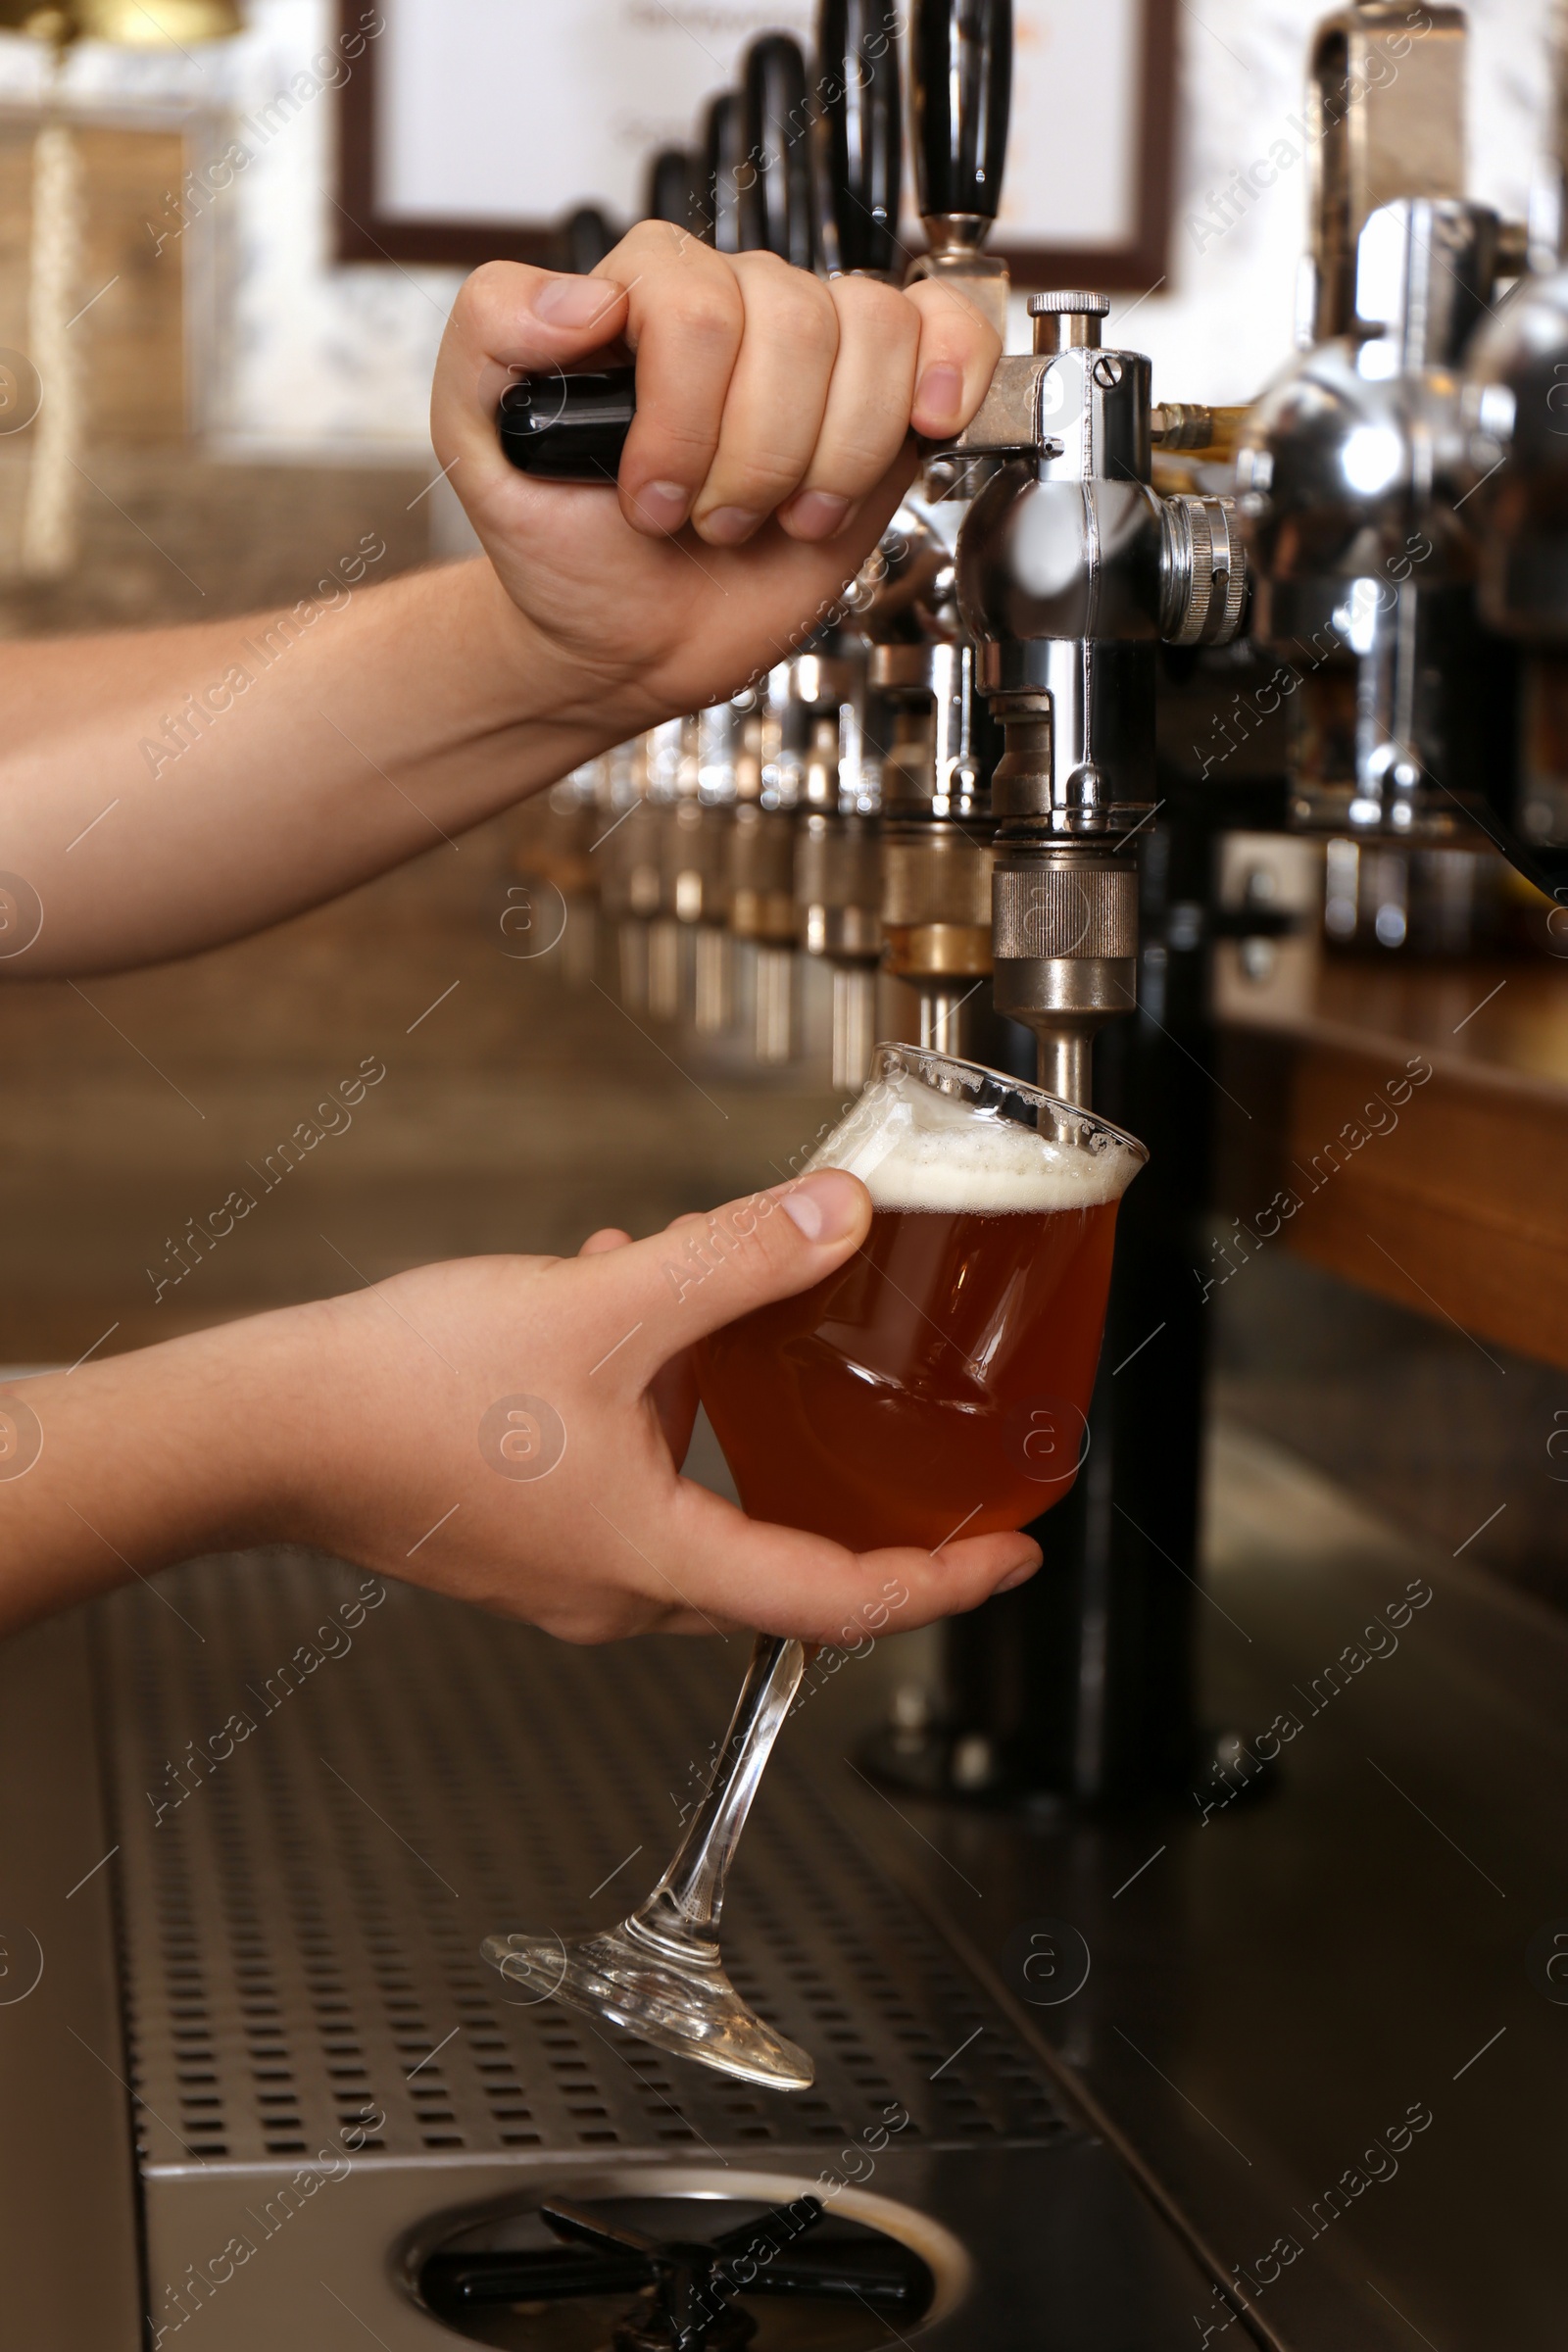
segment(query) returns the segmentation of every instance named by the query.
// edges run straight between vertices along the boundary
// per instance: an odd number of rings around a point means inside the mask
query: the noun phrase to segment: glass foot
[[[814,2080],[814,2063],[808,2054],[768,2027],[738,1994],[723,1969],[717,1945],[688,1935],[650,1932],[635,1914],[612,1932],[566,1940],[555,1935],[490,1936],[482,1952],[507,1980],[539,2000],[555,1998],[632,2033],[651,2044],[735,2078],[777,2089],[806,2089]]]

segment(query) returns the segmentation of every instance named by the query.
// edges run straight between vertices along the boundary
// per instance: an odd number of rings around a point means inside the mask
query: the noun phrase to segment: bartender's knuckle
[[[731,445],[722,448],[714,473],[714,504],[736,504],[755,511],[770,510],[796,488],[802,478],[806,463],[805,456],[781,455],[766,445]]]
[[[744,326],[744,312],[738,290],[726,274],[716,276],[705,275],[672,285],[664,308],[668,326],[678,336],[683,349],[701,358],[729,356],[738,345]]]
[[[835,434],[831,444],[819,454],[818,470],[831,474],[840,488],[862,488],[878,481],[902,443],[907,420],[879,407],[873,414],[862,413]]]
[[[918,338],[921,323],[919,314],[902,290],[865,278],[848,277],[833,281],[832,291],[844,322],[882,341],[910,345]]]
[[[606,257],[597,273],[618,274],[618,265],[624,263],[637,264],[657,262],[664,257],[669,244],[666,223],[648,220],[633,224]]]
[[[923,344],[955,358],[973,357],[976,361],[1001,355],[1001,337],[972,302],[950,287],[933,285],[911,290],[909,299],[917,304],[923,323],[922,336]]]
[[[838,315],[830,296],[814,279],[806,278],[802,272],[790,270],[783,281],[770,282],[766,290],[766,323],[770,336],[787,346],[793,358],[829,365],[837,354],[840,338]]]
[[[716,443],[716,434],[711,426],[705,429],[700,421],[673,414],[666,416],[662,413],[648,416],[646,431],[641,438],[643,445],[657,434],[662,467],[671,467],[684,478],[701,479],[711,463]]]

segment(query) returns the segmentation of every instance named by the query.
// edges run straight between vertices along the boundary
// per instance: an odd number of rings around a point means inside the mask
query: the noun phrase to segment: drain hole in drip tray
[[[969,2260],[952,2234],[914,2210],[859,2191],[845,2191],[824,2210],[808,2180],[769,2175],[661,2173],[658,2194],[640,2167],[636,2172],[573,2177],[466,2217],[449,2215],[412,2240],[405,2254],[409,2291],[457,2337],[513,2352],[877,2352],[960,2301],[968,2283]]]

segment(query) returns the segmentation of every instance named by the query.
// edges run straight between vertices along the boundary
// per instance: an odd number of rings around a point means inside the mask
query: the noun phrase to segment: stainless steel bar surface
[[[457,2340],[407,2292],[406,2267],[440,2216],[569,2181],[578,2195],[631,2167],[760,2194],[796,2194],[823,2172],[943,2223],[966,2247],[974,2283],[921,2340],[956,2352],[1106,2352],[1178,2338],[1211,2295],[1201,2268],[1065,2102],[1046,2057],[801,1770],[822,1715],[808,1697],[760,1793],[724,1923],[725,1959],[748,1999],[818,2057],[814,2089],[789,2098],[723,2081],[507,1984],[478,1958],[486,1932],[611,1921],[701,1794],[744,1645],[653,1641],[589,1651],[298,1554],[198,1564],[102,1604],[95,1625],[140,2180],[151,2341],[254,2352],[354,2341],[362,2327],[392,2352]],[[891,2109],[909,2118],[890,2145],[882,2135]]]

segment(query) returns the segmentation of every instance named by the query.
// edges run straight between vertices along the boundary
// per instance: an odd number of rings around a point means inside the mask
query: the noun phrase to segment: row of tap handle
[[[995,971],[995,1005],[1034,1029],[1051,1090],[1088,1100],[1091,1036],[1135,1000],[1138,851],[1163,803],[1155,774],[1156,649],[1223,646],[1245,626],[1292,698],[1290,821],[1322,834],[1467,849],[1485,838],[1568,907],[1568,826],[1539,774],[1530,712],[1568,702],[1558,648],[1568,637],[1568,446],[1556,420],[1568,337],[1568,270],[1529,281],[1511,309],[1473,327],[1522,257],[1494,215],[1458,196],[1353,200],[1357,170],[1323,167],[1313,194],[1327,336],[1247,411],[1152,401],[1146,358],[1101,345],[1105,297],[1082,292],[1034,295],[1034,353],[1004,359],[983,408],[953,451],[936,453],[842,621],[735,707],[680,723],[693,743],[723,739],[723,760],[649,748],[616,755],[605,812],[619,825],[638,772],[648,810],[624,823],[626,844],[666,828],[627,920],[652,925],[647,1002],[670,1006],[668,939],[695,930],[698,1028],[720,1021],[723,938],[758,966],[758,1058],[784,1053],[791,947],[837,963],[844,1010],[836,1061],[848,1084],[876,966],[913,987],[922,1040],[962,1050],[960,1015]],[[896,272],[901,169],[899,53],[881,9],[826,0],[814,76],[786,35],[754,43],[738,89],[710,103],[695,152],[658,160],[649,208],[732,251],[755,243],[801,265]],[[1002,322],[1007,272],[983,247],[998,206],[1006,137],[1012,25],[1005,0],[915,0],[907,31],[916,195],[927,244],[903,275],[943,275]],[[636,407],[630,368],[520,381],[506,393],[498,428],[511,461],[535,473],[612,482]],[[1337,714],[1354,671],[1354,737]],[[1457,87],[1463,39],[1440,63]],[[1314,72],[1341,73],[1324,36]],[[1328,268],[1343,244],[1355,272]]]
[[[801,958],[832,970],[832,1079],[848,1089],[861,1082],[879,1027],[879,973],[910,985],[904,1023],[925,1043],[959,1052],[973,1038],[990,958],[991,832],[978,747],[985,728],[953,594],[956,514],[909,500],[833,623],[733,702],[663,726],[568,777],[526,830],[519,861],[571,901],[581,969],[599,917],[616,941],[611,964],[625,1007],[767,1067],[790,1061],[803,1050]],[[646,215],[690,229],[722,251],[767,249],[797,266],[902,279],[904,116],[900,40],[886,7],[863,0],[823,0],[814,62],[786,34],[764,34],[746,51],[738,87],[709,102],[692,150],[665,149],[651,166]],[[1010,87],[1011,17],[1004,0],[921,0],[907,35],[916,195],[931,249],[913,267],[968,273],[970,297],[1001,316],[1007,275],[981,251],[1001,195]],[[540,477],[612,483],[635,411],[635,370],[616,367],[518,380],[504,397],[498,429],[511,462]],[[577,261],[589,260],[589,222],[577,215]]]

